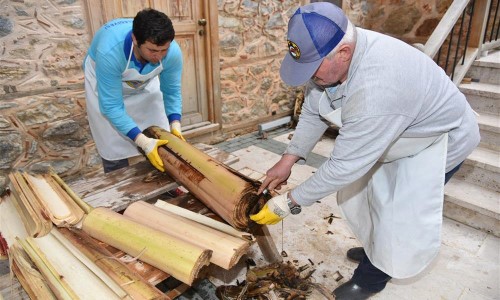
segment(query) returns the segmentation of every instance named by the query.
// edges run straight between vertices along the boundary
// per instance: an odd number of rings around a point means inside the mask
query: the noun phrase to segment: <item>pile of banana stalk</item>
[[[216,294],[219,299],[226,300],[273,300],[284,299],[288,300],[297,299],[312,299],[311,294],[320,295],[313,298],[316,299],[334,299],[332,295],[324,287],[312,282],[311,277],[315,270],[309,270],[310,265],[306,265],[299,267],[295,267],[295,264],[290,262],[285,262],[281,263],[276,263],[261,267],[249,268],[246,275],[246,280],[236,285],[225,285],[217,287]]]

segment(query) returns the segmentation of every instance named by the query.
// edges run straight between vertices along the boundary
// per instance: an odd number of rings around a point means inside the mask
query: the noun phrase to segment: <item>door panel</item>
[[[198,0],[170,0],[166,1],[154,0],[152,2],[154,8],[164,12],[172,19],[176,33],[176,40],[179,44],[182,50],[184,63],[182,79],[183,111],[182,125],[191,125],[208,120],[206,78],[205,42],[205,36],[199,34],[199,30],[204,30],[202,26],[198,24],[198,20],[203,19],[203,8],[202,1]]]
[[[208,18],[209,13],[205,11],[204,0],[86,0],[86,3],[92,35],[103,24],[112,19],[122,17],[134,17],[138,11],[146,7],[151,7],[163,12],[171,18],[176,32],[175,39],[182,48],[184,64],[182,78],[183,116],[182,125],[192,125],[205,121],[213,121],[208,112],[209,100],[213,98],[208,95],[213,89],[207,89],[207,61],[206,52],[208,39],[206,33],[207,28],[199,20]]]
[[[134,1],[116,1],[119,3],[121,2],[122,9],[121,14],[121,16],[130,17],[134,17],[137,13],[137,12],[146,7],[150,7],[149,2],[148,0],[136,0]]]
[[[201,77],[198,71],[200,68],[197,67],[197,60],[193,56],[195,45],[194,47],[195,41],[190,35],[180,36],[176,35],[176,39],[180,46],[183,52],[183,69],[182,84],[183,106],[183,117],[182,121],[183,125],[191,125],[203,121],[203,112],[205,111],[202,99],[203,97],[201,92],[203,84],[201,80],[197,79]]]

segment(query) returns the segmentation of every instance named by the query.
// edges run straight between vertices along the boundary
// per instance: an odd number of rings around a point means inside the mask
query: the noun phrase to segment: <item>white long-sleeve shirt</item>
[[[448,131],[448,146],[446,172],[451,170],[466,158],[478,144],[480,139],[478,125],[473,111],[464,96],[439,66],[430,58],[418,50],[403,42],[388,36],[367,30],[357,28],[357,42],[348,74],[347,80],[337,87],[334,93],[329,93],[329,97],[335,108],[342,107],[342,126],[329,159],[309,178],[292,191],[292,196],[298,204],[306,206],[348,185],[367,173],[393,141],[400,137],[424,137],[437,136]],[[306,88],[306,96],[298,124],[292,140],[285,153],[292,154],[305,159],[330,124],[319,116],[318,104],[322,91],[310,82]]]

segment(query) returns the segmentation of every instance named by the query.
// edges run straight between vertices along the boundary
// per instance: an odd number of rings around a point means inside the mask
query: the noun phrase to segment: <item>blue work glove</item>
[[[287,203],[287,193],[279,195],[270,199],[258,213],[254,215],[250,215],[250,219],[259,224],[266,225],[272,225],[277,223],[287,216],[291,213],[290,209]]]
[[[140,133],[135,140],[135,143],[142,149],[153,166],[162,172],[165,171],[163,162],[158,153],[158,147],[159,147],[168,143],[168,140],[160,140],[148,137],[141,133]]]

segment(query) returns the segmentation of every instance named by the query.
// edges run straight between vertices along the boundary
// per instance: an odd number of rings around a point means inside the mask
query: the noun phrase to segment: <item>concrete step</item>
[[[487,55],[476,60],[468,71],[465,77],[471,78],[476,81],[483,83],[498,84],[500,83],[500,50],[496,49],[497,50],[489,51],[488,55]]]
[[[479,186],[498,192],[500,192],[500,152],[482,147],[478,147],[471,153],[454,177]]]
[[[481,137],[481,143],[465,161],[460,169],[445,187],[444,215],[449,218],[500,237],[500,52],[498,49],[475,61],[465,77],[473,78],[472,82],[459,85],[460,90],[465,94],[470,105],[479,113],[478,120]]]
[[[500,151],[500,116],[486,113],[482,113],[477,117],[480,130],[481,139],[480,146],[491,150]]]
[[[459,85],[459,89],[464,93],[471,107],[479,113],[484,113],[496,115],[500,115],[500,84],[495,84],[476,82],[471,82],[469,83],[463,83]]]
[[[480,230],[490,233],[500,238],[500,193],[453,177],[445,187],[445,192],[443,214],[446,217]]]

